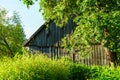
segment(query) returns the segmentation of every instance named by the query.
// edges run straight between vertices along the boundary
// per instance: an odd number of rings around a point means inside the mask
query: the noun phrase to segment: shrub
[[[4,58],[0,63],[1,67],[0,65],[0,80],[6,79],[13,80],[19,79],[28,80],[63,80],[61,79],[65,80],[68,80],[69,77],[68,77],[70,74],[69,70],[69,66],[66,65],[69,64],[67,61],[59,60],[53,61],[50,59],[42,55],[37,55],[39,54],[32,56],[25,55],[21,56],[18,57],[18,56],[12,59]]]
[[[37,54],[35,55],[18,55],[13,58],[11,58],[5,57],[0,59],[0,80],[119,80],[120,78],[120,67],[116,68],[105,67],[101,66],[90,66],[82,65],[78,63],[73,63],[68,59],[64,58],[57,60],[52,60],[48,58],[47,57],[42,55]]]

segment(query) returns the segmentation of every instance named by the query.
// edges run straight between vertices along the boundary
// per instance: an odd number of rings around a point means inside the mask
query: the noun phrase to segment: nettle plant
[[[39,1],[40,6],[40,10],[44,11],[43,12],[43,16],[46,21],[52,20],[53,21],[58,25],[61,26],[65,25],[68,21],[70,19],[74,21],[76,25],[76,28],[73,33],[69,40],[69,43],[67,43],[65,39],[67,39],[66,37],[63,41],[63,46],[69,50],[73,51],[74,53],[76,49],[79,53],[83,52],[88,53],[90,50],[90,45],[93,44],[102,44],[102,45],[107,47],[110,51],[118,53],[120,53],[120,32],[119,34],[120,28],[120,9],[119,11],[120,5],[120,0],[73,0],[35,0],[22,0],[28,7],[31,5],[33,5],[35,1]],[[84,47],[80,50],[81,45],[84,45]]]

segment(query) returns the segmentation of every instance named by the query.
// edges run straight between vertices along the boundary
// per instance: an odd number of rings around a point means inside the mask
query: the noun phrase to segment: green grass
[[[0,80],[120,80],[120,67],[116,68],[112,68],[100,66],[87,66],[76,63],[73,63],[68,60],[67,60],[64,58],[57,60],[52,60],[42,55],[39,55],[37,54],[33,56],[27,55],[20,55],[16,56],[12,59],[7,57],[0,59]]]

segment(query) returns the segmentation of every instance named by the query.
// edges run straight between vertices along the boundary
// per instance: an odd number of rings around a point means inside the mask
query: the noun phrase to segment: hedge
[[[120,80],[120,67],[116,68],[105,67],[101,66],[88,66],[77,63],[72,63],[71,61],[64,58],[57,60],[52,60],[48,58],[45,56],[36,54],[32,56],[28,55],[17,56],[11,59],[12,58],[5,57],[2,59],[0,59],[0,80]]]

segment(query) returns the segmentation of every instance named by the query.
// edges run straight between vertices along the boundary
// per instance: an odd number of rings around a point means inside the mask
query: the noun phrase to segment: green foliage
[[[87,66],[79,64],[75,64],[71,67],[71,71],[72,75],[71,74],[72,80],[119,80],[120,78],[120,74],[119,76],[120,72],[119,70],[120,68],[120,67],[119,67],[115,69],[114,67],[110,68],[111,67],[97,66]]]
[[[90,71],[90,70],[87,66],[75,63],[71,66],[70,70],[71,76],[70,75],[71,79],[72,80],[85,80],[89,79],[90,73],[89,75]]]
[[[117,69],[106,67],[101,66],[101,67],[96,66],[92,66],[90,70],[91,72],[90,71],[91,76],[91,80],[93,79],[96,80],[119,80],[120,78],[120,77],[118,76],[120,76],[119,73],[120,73],[119,68],[120,70],[120,67],[116,68]]]
[[[120,78],[120,67],[114,68],[99,66],[90,66],[82,65],[78,63],[73,63],[70,61],[64,58],[57,60],[52,60],[48,58],[45,56],[38,54],[33,55],[29,55],[28,52],[24,51],[25,52],[27,52],[23,55],[17,55],[13,58],[6,57],[2,58],[0,58],[0,80],[33,80],[119,80]]]
[[[76,24],[77,27],[74,32],[72,36],[70,37],[69,42],[69,44],[65,44],[69,41],[66,41],[63,43],[64,47],[65,47],[73,52],[76,52],[71,50],[76,50],[80,49],[81,45],[84,45],[83,49],[82,49],[78,51],[82,51],[79,53],[88,53],[90,49],[90,45],[93,44],[100,44],[105,46],[111,50],[112,51],[118,53],[120,53],[120,32],[119,34],[120,28],[120,9],[119,11],[120,5],[120,0],[73,0],[75,1],[69,0],[39,0],[40,5],[40,9],[43,11],[43,16],[46,21],[52,20],[53,21],[58,25],[61,26],[65,25],[68,21],[69,19],[73,20]],[[22,0],[24,3],[25,4],[31,6],[29,5],[33,5],[29,3],[34,2],[36,1],[34,0]],[[28,1],[32,1],[30,2]]]
[[[25,40],[25,35],[23,31],[23,30],[19,16],[16,12],[14,12],[12,17],[7,16],[8,14],[8,13],[4,8],[0,8],[0,55],[5,55],[12,56],[16,55],[14,54],[18,52],[20,53],[22,48],[23,41]]]
[[[26,80],[68,80],[68,76],[70,75],[69,71],[69,67],[71,67],[66,65],[72,64],[71,63],[63,61],[64,60],[53,61],[46,57],[45,56],[36,54],[37,55],[32,56],[28,55],[19,56],[15,56],[14,59],[3,58],[5,59],[1,60],[0,65],[1,63],[0,70],[0,79],[3,80],[3,79],[16,80],[16,79],[19,80],[19,79]]]

